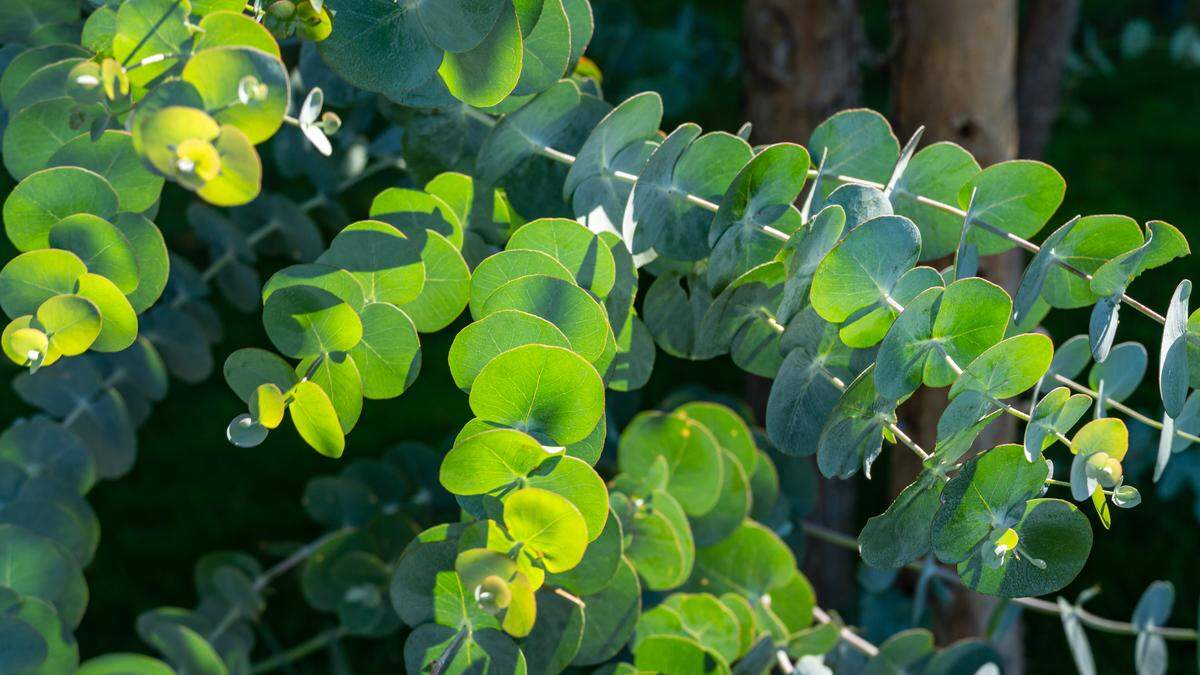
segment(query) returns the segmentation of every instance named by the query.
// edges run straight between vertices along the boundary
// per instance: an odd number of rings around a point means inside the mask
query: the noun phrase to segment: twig
[[[1102,632],[1125,635],[1138,635],[1138,629],[1130,623],[1103,618],[1078,607],[1077,613],[1082,623]],[[857,551],[859,547],[857,540],[850,536],[806,521],[801,521],[800,526],[807,535],[835,545]],[[1145,632],[1156,634],[1166,639],[1185,641],[1195,641],[1199,638],[1195,629],[1149,626]],[[1037,598],[1024,597],[1011,599],[1014,603],[1039,613],[1057,616],[1061,613],[1057,604]],[[956,574],[939,567],[938,577],[966,588]],[[924,569],[920,563],[909,563],[905,568],[918,572]]]

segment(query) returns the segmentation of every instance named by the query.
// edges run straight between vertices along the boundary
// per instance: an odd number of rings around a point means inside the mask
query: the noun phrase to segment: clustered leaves
[[[1138,275],[1190,252],[1174,226],[1113,215],[1074,217],[1033,247],[1062,202],[1066,182],[1047,164],[1018,160],[984,168],[954,143],[900,144],[882,115],[850,109],[824,121],[806,142],[751,146],[749,127],[734,135],[685,124],[664,135],[659,96],[643,92],[612,107],[580,62],[593,30],[587,0],[275,0],[131,0],[96,4],[84,19],[77,2],[17,0],[0,8],[3,54],[4,164],[18,182],[2,207],[6,234],[20,252],[0,272],[0,306],[9,317],[0,345],[23,372],[13,386],[39,413],[0,434],[0,628],[30,647],[0,654],[4,672],[71,672],[80,662],[72,636],[88,597],[81,570],[95,552],[100,527],[83,497],[96,481],[128,472],[136,453],[136,430],[166,391],[168,372],[188,382],[207,378],[221,333],[208,282],[241,312],[258,311],[274,350],[240,348],[224,361],[224,379],[248,408],[226,430],[234,445],[254,447],[289,416],[302,439],[323,455],[339,458],[367,400],[398,398],[421,369],[420,334],[441,331],[469,313],[449,352],[449,371],[474,413],[443,452],[410,443],[309,484],[304,508],[328,532],[269,570],[245,553],[216,552],[197,563],[195,609],[161,608],[141,615],[137,632],[169,662],[125,653],[91,659],[81,673],[248,673],[270,582],[297,564],[306,603],[338,621],[317,639],[389,636],[404,627],[407,670],[548,672],[607,663],[612,672],[761,672],[799,658],[804,673],[855,661],[838,647],[846,629],[821,611],[786,539],[804,509],[781,497],[780,466],[807,455],[830,480],[870,473],[886,442],[921,456],[922,472],[857,538],[870,568],[953,565],[963,586],[1006,598],[1056,593],[1079,575],[1093,544],[1088,516],[1049,489],[1091,502],[1102,524],[1142,499],[1124,475],[1130,433],[1109,411],[1137,389],[1150,362],[1144,346],[1115,341],[1123,303],[1164,323],[1157,373],[1164,413],[1154,480],[1200,429],[1200,310],[1189,315],[1190,281],[1180,282],[1163,316],[1126,296]],[[682,394],[631,417],[606,404],[606,392],[639,390],[652,374],[656,352],[697,361],[728,355],[743,371],[773,379],[763,430],[733,408]],[[974,640],[935,653],[930,633],[913,629],[868,650],[867,672],[974,672],[999,657]],[[167,180],[198,195],[185,216],[210,258],[204,272],[168,252],[154,220]],[[1134,614],[1140,672],[1166,668],[1160,628],[1169,616],[1174,591],[1161,583],[1150,588]],[[948,389],[933,448],[916,445],[899,425],[896,409],[922,387]],[[341,188],[399,161],[416,187],[390,187],[373,197],[366,219],[354,220],[334,201]],[[979,259],[1020,245],[1035,251],[1015,295],[976,275]],[[259,146],[274,137],[271,159],[286,177],[308,176],[319,193],[303,204],[263,191]],[[1037,326],[1051,308],[1093,307],[1088,332],[1056,346]],[[1022,442],[975,450],[982,432],[1001,414],[1025,421]],[[1060,604],[1071,647],[1086,673],[1080,601]],[[344,226],[326,246],[308,213],[321,207]],[[258,256],[283,255],[293,262],[259,284]],[[348,157],[376,156],[376,164],[331,162],[335,140]],[[316,154],[276,132],[295,125]],[[325,100],[356,111],[344,124]],[[654,277],[638,303],[641,270]],[[922,265],[953,254],[945,270]]]

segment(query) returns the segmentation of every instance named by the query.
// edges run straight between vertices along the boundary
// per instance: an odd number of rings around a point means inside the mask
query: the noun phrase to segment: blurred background
[[[690,119],[709,129],[735,130],[747,119],[755,124],[751,142],[806,141],[813,126],[838,109],[866,105],[888,114],[903,142],[918,124],[927,125],[924,141],[952,140],[969,148],[984,165],[1016,156],[1046,160],[1067,178],[1067,196],[1053,226],[1074,214],[1115,213],[1169,221],[1200,243],[1196,202],[1200,189],[1200,6],[1184,0],[891,0],[594,0],[597,30],[589,54],[602,71],[605,96],[612,102],[646,89],[663,94],[667,128]],[[319,532],[300,508],[304,485],[313,476],[336,472],[340,465],[308,451],[292,433],[275,434],[261,447],[242,451],[224,442],[223,429],[242,406],[227,390],[218,369],[201,385],[177,383],[140,432],[140,460],[124,479],[99,484],[90,497],[103,527],[102,543],[94,562],[86,571],[93,598],[78,634],[82,654],[143,649],[133,629],[137,613],[163,604],[192,604],[191,567],[204,552],[239,548],[264,555],[286,542],[309,540]],[[1142,590],[1156,578],[1175,582],[1177,602],[1171,625],[1195,626],[1200,515],[1200,449],[1178,455],[1159,484],[1151,484],[1148,467],[1158,438],[1133,424],[1132,482],[1144,491],[1140,508],[1115,513],[1111,531],[1098,533],[1091,560],[1065,597],[1097,585],[1102,593],[1087,606],[1098,614],[1127,621]],[[794,537],[823,604],[836,610],[875,641],[914,623],[934,628],[940,643],[997,628],[1013,673],[1060,673],[1074,670],[1058,617],[999,611],[994,604],[941,589],[922,589],[907,574],[887,585],[859,566],[855,555]],[[452,330],[425,339],[422,374],[412,391],[394,402],[367,402],[361,423],[349,439],[348,456],[375,456],[401,441],[420,440],[439,446],[469,416],[466,398],[453,385],[445,364]],[[876,481],[819,482],[804,465],[789,468],[785,486],[818,523],[854,535],[915,473],[900,460],[876,472]],[[658,404],[683,379],[761,405],[764,389],[723,359],[696,365],[660,355],[654,377],[644,391],[612,401],[620,412]],[[309,635],[317,618],[304,608],[291,580],[283,580],[266,616],[284,645]],[[1177,279],[1196,274],[1190,257],[1141,276],[1132,293],[1153,307],[1164,307]],[[1133,638],[1089,633],[1102,672],[1133,672]],[[227,331],[216,356],[266,342],[260,326],[217,301]],[[1046,326],[1058,341],[1086,330],[1087,310],[1053,313]],[[1121,338],[1157,346],[1160,327],[1131,313],[1121,325]],[[928,439],[936,399],[908,403],[905,422]],[[990,261],[985,273],[1012,289],[1020,269],[1020,258]],[[1172,672],[1194,672],[1195,645],[1171,643]],[[380,663],[398,663],[400,641],[364,644]],[[357,216],[380,185],[361,185],[346,210]],[[1148,385],[1129,402],[1141,410],[1158,410],[1157,394]],[[23,405],[4,387],[0,400],[6,418],[26,413]],[[188,238],[172,239],[172,222],[160,221],[174,249],[188,255]],[[180,213],[167,200],[161,213]]]

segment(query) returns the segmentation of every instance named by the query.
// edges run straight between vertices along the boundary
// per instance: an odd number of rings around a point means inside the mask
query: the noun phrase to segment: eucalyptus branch
[[[1118,401],[1113,400],[1107,397],[1103,397],[1103,404],[1107,407],[1115,409],[1131,418],[1160,431],[1164,429],[1164,425],[1159,421],[1149,417],[1142,413]],[[1080,393],[1086,394],[1097,400],[1101,400],[1101,393],[1056,373],[1053,378],[1058,382]],[[1200,436],[1183,431],[1175,428],[1173,432],[1175,436],[1193,443],[1200,443]]]
[[[402,159],[392,156],[388,156],[370,164],[357,174],[341,181],[336,189],[337,194],[342,192],[361,181],[382,171],[391,168],[403,169],[406,165]],[[232,250],[227,250],[211,261],[201,273],[201,279],[206,283],[210,282],[224,267],[236,260],[236,253]],[[281,226],[275,218],[271,221],[251,232],[246,237],[247,244],[254,246],[271,234],[279,230]],[[300,209],[307,212],[322,206],[331,199],[327,193],[320,193],[298,205]],[[171,306],[177,308],[185,304],[190,298],[184,294],[176,297]]]
[[[900,442],[908,448],[923,461],[929,459],[932,455],[918,444],[895,423],[886,421],[885,425]],[[839,378],[821,367],[820,372],[830,383],[840,391],[844,392],[848,386]],[[765,321],[772,329],[781,334],[786,330],[775,318],[764,314]]]
[[[1004,239],[1034,255],[1041,250],[1039,246],[1019,236],[976,217],[972,217],[971,225],[976,226],[989,233]],[[882,190],[888,187],[883,183],[841,174],[820,174],[819,169],[808,169],[808,176],[814,178],[820,175],[842,183],[855,184]],[[968,213],[959,207],[923,196],[910,193],[901,189],[896,189],[922,204],[965,218]],[[1121,301],[1161,325],[1165,325],[1166,317],[1126,294],[1122,292]],[[544,145],[539,145],[534,148],[536,152],[558,162],[570,165],[576,161],[575,156]],[[1054,263],[1080,278],[1091,281],[1092,275],[1055,256]],[[713,213],[719,209],[719,205],[687,192],[684,199]],[[494,127],[497,121],[485,113],[465,106],[465,115]],[[630,184],[636,184],[640,176],[622,171],[612,171],[614,178]],[[787,234],[769,226],[761,226],[761,231],[782,241],[790,239]]]
[[[1197,641],[1200,637],[1195,629],[1151,626],[1142,631],[1130,623],[1103,618],[1086,611],[1082,608],[1078,608],[1078,615],[1082,623],[1098,631],[1115,634],[1136,636],[1140,631],[1159,635],[1166,639],[1184,641]],[[802,532],[809,536],[834,545],[856,551],[860,548],[857,540],[850,536],[807,521],[800,521]],[[1011,599],[1014,603],[1039,613],[1056,616],[1060,615],[1058,604],[1037,598],[1024,597]],[[939,566],[937,572],[939,578],[952,582],[966,589],[957,575]],[[924,565],[914,562],[904,568],[917,572],[923,571]]]
[[[256,578],[251,587],[256,593],[260,592],[276,579],[309,558],[326,543],[346,533],[354,530],[355,528],[347,526],[326,533],[294,552],[283,560],[269,568]]]
[[[287,649],[272,657],[251,666],[250,673],[255,674],[270,672],[300,659],[326,647],[330,644],[345,637],[350,633],[343,625],[323,631],[304,642]]]
[[[869,657],[876,657],[879,653],[879,649],[873,644],[844,626],[839,626],[839,632],[841,639],[854,648]],[[831,616],[818,606],[813,606],[813,613],[814,617],[820,624],[833,624],[837,625]]]

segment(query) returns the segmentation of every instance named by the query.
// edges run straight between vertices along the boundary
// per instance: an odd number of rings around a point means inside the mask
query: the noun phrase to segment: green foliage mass
[[[823,611],[786,538],[796,519],[776,464],[809,455],[828,480],[867,475],[886,445],[920,456],[921,474],[861,530],[857,547],[871,568],[926,567],[981,593],[1022,600],[1063,590],[1083,569],[1094,541],[1090,518],[1072,502],[1047,495],[1054,486],[1091,505],[1103,526],[1142,498],[1124,479],[1129,430],[1109,407],[1162,429],[1155,477],[1200,431],[1197,315],[1189,315],[1190,281],[1180,282],[1163,316],[1126,295],[1140,274],[1190,252],[1184,236],[1169,223],[1103,215],[1072,219],[1034,246],[1062,203],[1066,181],[1049,165],[1020,159],[983,168],[954,144],[901,145],[882,115],[848,109],[821,123],[807,142],[751,146],[749,127],[734,135],[685,124],[664,135],[660,96],[641,92],[611,107],[585,54],[594,21],[587,0],[278,0],[269,4],[170,0],[16,2],[0,7],[5,167],[18,182],[3,204],[4,231],[19,253],[0,270],[3,353],[23,371],[13,387],[44,414],[14,422],[0,437],[0,638],[0,671],[35,673],[242,673],[267,671],[348,636],[385,638],[404,631],[403,663],[409,672],[550,672],[602,664],[610,672],[739,672],[856,666],[839,644],[859,649],[866,672],[973,672],[1000,657],[973,639],[937,651],[927,630],[901,632],[875,648]],[[145,611],[135,630],[162,658],[116,653],[82,660],[73,637],[89,597],[82,571],[96,553],[100,525],[84,497],[98,479],[123,476],[136,460],[136,432],[173,377],[191,383],[209,376],[222,328],[208,299],[211,281],[236,309],[260,315],[270,346],[236,349],[223,360],[224,380],[247,407],[225,429],[234,446],[253,448],[287,420],[318,454],[339,459],[367,401],[399,398],[420,374],[423,336],[456,326],[448,367],[472,414],[445,451],[406,444],[378,460],[356,459],[305,488],[303,508],[327,533],[267,569],[247,553],[215,552],[195,565],[196,607]],[[695,362],[727,355],[744,371],[774,380],[762,429],[735,408],[686,396],[623,420],[605,394],[642,389],[653,371],[657,350]],[[305,603],[337,623],[308,643],[261,663],[252,661],[271,582],[297,566]],[[1158,363],[1163,423],[1122,406],[1149,366],[1144,346],[1114,342],[1123,305],[1164,324]],[[182,211],[211,260],[204,272],[169,251],[156,224],[168,181],[198,197]],[[309,212],[327,208],[339,225],[351,220],[336,197],[376,171],[405,167],[413,184],[379,191],[366,213],[325,243]],[[1139,669],[1161,661],[1173,589],[1153,585],[1134,613]],[[898,424],[897,408],[922,386],[948,389],[934,448],[921,448]],[[1035,252],[1015,296],[974,274],[979,259],[1020,246]],[[1094,306],[1088,332],[1059,347],[1036,327],[1049,310]],[[310,177],[321,192],[301,204],[263,189],[265,143],[280,174]],[[1002,413],[1028,422],[1022,441],[971,451],[985,428]],[[259,256],[289,260],[260,284]],[[1065,606],[1068,635],[1078,635],[1079,609]],[[345,167],[327,159],[335,142],[352,158]],[[1054,457],[1070,453],[1069,471],[1056,478]],[[923,265],[954,253],[947,270]],[[641,271],[654,278],[640,304]],[[328,95],[349,117],[323,110]],[[286,140],[294,126],[309,145]]]

